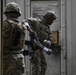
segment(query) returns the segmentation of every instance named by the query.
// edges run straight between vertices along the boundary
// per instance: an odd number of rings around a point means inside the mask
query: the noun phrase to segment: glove
[[[51,42],[48,40],[44,40],[44,46],[45,46],[49,48],[51,46]]]
[[[49,56],[52,52],[52,50],[46,47],[44,47],[43,49]]]

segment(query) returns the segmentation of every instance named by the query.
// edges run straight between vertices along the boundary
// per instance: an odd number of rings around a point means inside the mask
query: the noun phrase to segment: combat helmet
[[[44,18],[49,17],[51,17],[55,20],[57,18],[55,12],[51,10],[50,11],[46,11],[43,16]]]
[[[21,15],[21,10],[18,4],[14,2],[11,2],[7,4],[4,10],[4,14],[9,13],[9,12],[12,13],[17,13],[20,17]]]

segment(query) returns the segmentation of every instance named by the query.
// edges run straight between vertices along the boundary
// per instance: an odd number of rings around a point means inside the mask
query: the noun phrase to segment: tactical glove
[[[49,56],[52,52],[52,50],[46,47],[44,47],[43,49]]]

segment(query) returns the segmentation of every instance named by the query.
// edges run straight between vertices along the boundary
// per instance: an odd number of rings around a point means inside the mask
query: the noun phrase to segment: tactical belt
[[[4,49],[4,52],[2,53],[7,54],[21,54],[21,50],[19,49],[13,49],[8,48]]]
[[[5,54],[21,54],[21,52],[2,52]]]

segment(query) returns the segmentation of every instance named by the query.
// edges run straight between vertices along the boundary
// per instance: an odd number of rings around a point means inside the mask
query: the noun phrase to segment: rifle
[[[32,58],[34,54],[34,53],[37,49],[42,50],[44,50],[49,56],[52,52],[52,50],[48,48],[41,44],[36,33],[36,32],[32,33],[30,35],[30,41],[25,40],[25,44],[28,45],[30,45],[32,50],[34,51],[32,52],[29,51],[31,50],[26,50],[28,51],[24,50],[23,53],[23,55],[26,55],[24,56],[29,55],[30,57],[31,58]]]
[[[29,31],[30,35],[29,34],[30,38],[30,41],[25,40],[25,44],[28,45],[30,45],[32,50],[33,50],[32,55],[34,54],[34,53],[37,49],[42,50],[44,50],[49,56],[52,52],[52,50],[41,44],[38,37],[36,32],[32,30],[32,29],[28,23],[24,21],[21,23],[23,23],[25,28],[26,26],[28,31]],[[31,55],[30,52],[28,52],[26,53]],[[26,54],[25,52],[24,54]]]

